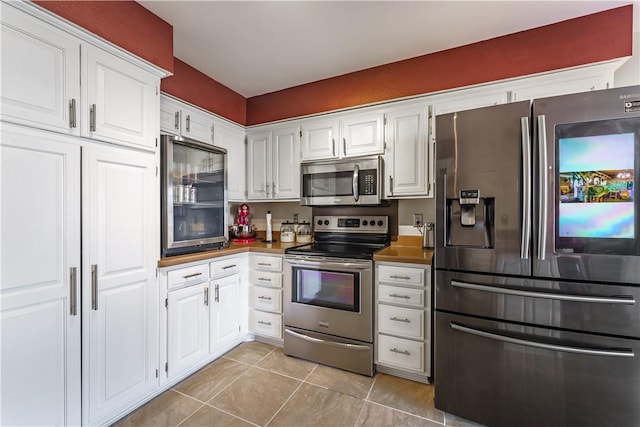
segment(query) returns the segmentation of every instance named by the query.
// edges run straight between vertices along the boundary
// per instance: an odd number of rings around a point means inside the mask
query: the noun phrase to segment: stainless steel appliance
[[[206,144],[174,137],[170,135],[163,135],[161,139],[161,159],[162,177],[161,181],[162,217],[162,256],[169,256],[211,249],[223,246],[228,241],[227,212],[227,197],[226,150]]]
[[[383,190],[382,186],[383,178],[383,160],[381,156],[323,161],[301,164],[301,191],[300,204],[313,206],[332,205],[378,205],[382,203]]]
[[[370,376],[374,374],[373,353],[373,322],[374,316],[373,283],[373,253],[389,244],[388,216],[347,217],[341,216],[315,216],[314,243],[287,249],[285,253],[284,290],[284,354],[291,355]]]
[[[443,115],[436,117],[437,175],[436,206],[438,223],[435,249],[436,283],[435,407],[490,426],[640,426],[640,201],[635,192],[640,179],[640,87],[636,86],[521,102]]]

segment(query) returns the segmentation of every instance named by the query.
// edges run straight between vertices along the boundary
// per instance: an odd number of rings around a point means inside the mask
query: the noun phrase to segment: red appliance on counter
[[[232,226],[231,235],[232,233],[232,241],[236,243],[251,243],[257,240],[256,232],[251,224],[249,220],[250,210],[249,206],[245,203],[240,205],[238,208],[238,213],[235,225]]]

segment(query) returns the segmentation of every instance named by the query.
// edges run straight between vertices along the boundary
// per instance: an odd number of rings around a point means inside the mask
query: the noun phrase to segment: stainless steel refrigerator
[[[640,182],[640,85],[520,102],[436,116],[437,217],[435,259],[435,404],[438,409],[490,426],[640,426],[640,196],[634,192]]]

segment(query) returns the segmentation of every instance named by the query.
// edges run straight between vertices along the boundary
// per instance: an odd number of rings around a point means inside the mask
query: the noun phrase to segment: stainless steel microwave
[[[301,164],[301,193],[300,201],[301,205],[316,206],[357,205],[381,205],[383,190],[382,186],[383,180],[383,160],[381,156],[322,161],[305,163]]]

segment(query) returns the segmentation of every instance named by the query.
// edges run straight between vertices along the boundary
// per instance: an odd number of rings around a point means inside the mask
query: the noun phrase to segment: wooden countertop
[[[432,265],[433,250],[422,248],[422,236],[398,236],[398,240],[392,242],[390,246],[374,254],[374,261],[382,261],[408,263]]]
[[[283,255],[286,248],[302,245],[305,243],[282,243],[279,240],[273,243],[264,243],[259,238],[257,242],[244,244],[238,243],[231,243],[226,248],[182,255],[162,258],[158,261],[158,268],[168,267],[198,261],[247,252],[256,252],[278,254]],[[374,261],[382,261],[408,263],[423,264],[430,265],[432,262],[433,250],[422,248],[422,238],[419,236],[398,236],[397,240],[392,242],[390,246],[374,254]]]
[[[266,243],[259,240],[253,243],[230,243],[228,247],[220,249],[162,258],[158,262],[158,267],[160,268],[173,266],[196,261],[200,261],[239,253],[250,252],[257,252],[277,254],[283,254],[286,248],[302,245],[305,243],[281,243],[279,240],[273,243]]]

